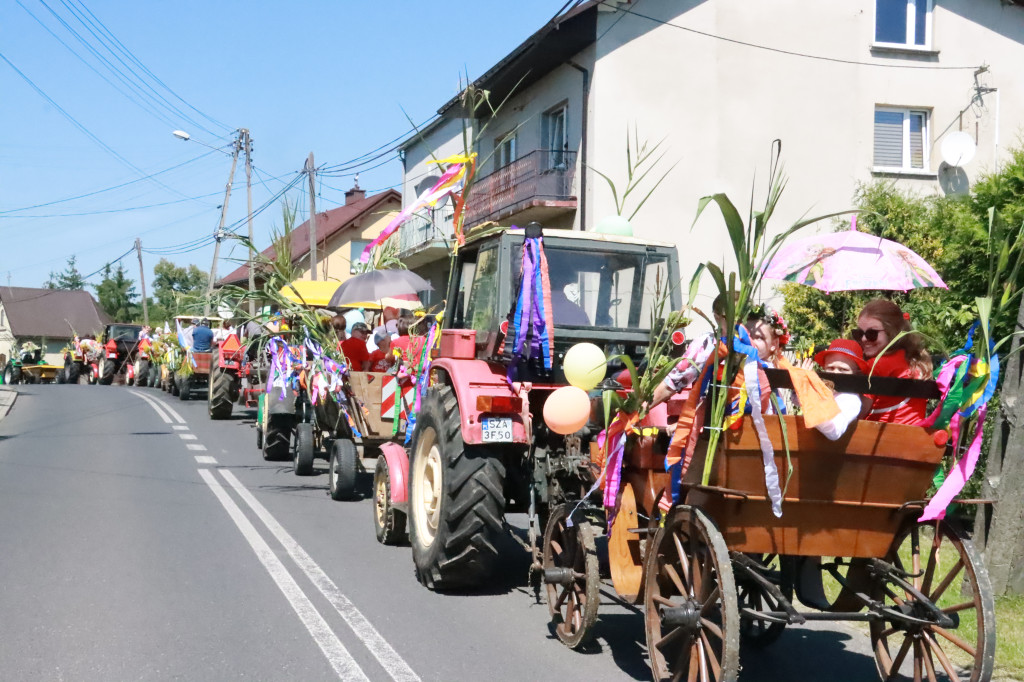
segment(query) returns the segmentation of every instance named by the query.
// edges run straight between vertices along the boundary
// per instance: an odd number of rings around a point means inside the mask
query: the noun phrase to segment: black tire
[[[147,387],[149,383],[150,364],[148,360],[138,360],[138,369],[135,375],[135,385],[141,387]]]
[[[182,376],[178,381],[178,396],[181,401],[190,401],[192,388],[191,383],[191,376]]]
[[[588,643],[593,635],[593,628],[598,618],[600,579],[599,560],[596,547],[595,532],[591,523],[580,513],[570,526],[569,517],[576,503],[571,502],[552,509],[544,534],[542,559],[544,571],[568,571],[571,576],[564,582],[554,582],[544,585],[551,620],[550,627],[561,642],[572,649],[578,649]]]
[[[103,364],[99,383],[102,385],[112,385],[116,369],[116,364],[114,360],[107,359]]]
[[[219,369],[214,369],[209,381],[209,389],[208,412],[211,419],[217,420],[230,419],[232,412],[232,401],[231,396],[237,379],[232,373]]]
[[[72,361],[65,366],[65,377],[66,383],[73,384],[79,383],[80,369],[80,365],[76,362]]]
[[[452,388],[439,384],[428,391],[417,419],[410,464],[409,498],[410,514],[410,539],[418,580],[430,589],[445,589],[478,585],[489,575],[497,555],[496,541],[503,531],[502,522],[505,504],[503,489],[505,470],[502,460],[489,447],[464,445],[457,399]]]
[[[24,383],[29,384],[36,384],[40,382],[39,376],[31,372],[24,372],[23,370],[22,374]]]
[[[63,368],[58,371],[56,375],[55,380],[57,384],[66,384],[66,368]]]
[[[262,450],[263,446],[263,430],[261,425],[257,424],[256,427],[256,447]]]
[[[266,429],[262,439],[262,450],[264,459],[268,461],[279,461],[288,460],[294,423],[294,416],[287,414],[268,415]]]
[[[353,499],[355,490],[358,460],[358,455],[355,444],[352,440],[341,438],[333,441],[330,452],[329,467],[329,489],[331,497],[336,501]]]
[[[390,472],[385,458],[382,453],[378,458],[375,469],[373,486],[374,494],[374,526],[377,539],[381,544],[392,546],[399,545],[407,541],[407,519],[404,513],[394,508],[392,504]]]
[[[159,366],[151,362],[149,368],[148,385],[155,388],[159,386],[160,382],[160,371]]]
[[[15,383],[15,376],[14,369],[11,365],[7,365],[4,370],[4,385],[11,385]]]
[[[296,425],[294,442],[293,465],[294,473],[298,476],[310,476],[315,472],[313,467],[315,454],[313,424],[304,422]]]

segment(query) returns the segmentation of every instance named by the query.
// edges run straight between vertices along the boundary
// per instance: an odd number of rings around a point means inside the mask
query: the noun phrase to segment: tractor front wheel
[[[375,470],[373,486],[374,494],[374,524],[376,536],[380,543],[386,545],[399,545],[407,540],[407,522],[405,513],[395,508],[392,503],[391,481],[389,468],[385,457],[382,453],[378,458]]]
[[[409,489],[410,511],[410,539],[418,580],[428,588],[439,589],[478,585],[488,576],[497,555],[496,540],[501,534],[505,502],[503,487],[505,471],[502,459],[486,446],[466,446],[462,439],[460,414],[455,392],[447,385],[438,385],[428,391],[419,414],[413,440]]]
[[[313,466],[315,455],[313,423],[298,423],[296,427],[293,460],[294,473],[298,476],[309,476],[313,474],[314,470]]]
[[[264,461],[279,461],[288,459],[294,424],[294,416],[289,414],[272,414],[267,416],[265,429],[262,433],[261,444]]]
[[[139,387],[147,387],[149,383],[150,364],[148,360],[138,360],[137,369],[135,376],[135,385]]]
[[[329,469],[329,488],[332,499],[337,501],[352,499],[355,490],[358,461],[358,455],[355,443],[347,438],[340,438],[333,441],[330,452]]]
[[[103,364],[99,383],[102,385],[111,385],[113,382],[114,376],[116,372],[116,364],[114,360],[106,360]]]

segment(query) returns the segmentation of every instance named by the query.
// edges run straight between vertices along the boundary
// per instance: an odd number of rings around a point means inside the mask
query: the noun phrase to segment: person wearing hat
[[[356,322],[349,331],[349,337],[341,343],[341,350],[348,362],[351,369],[358,371],[367,371],[370,358],[366,343],[371,331],[365,322]]]
[[[369,372],[386,372],[393,363],[395,359],[391,349],[391,336],[386,330],[382,329],[374,334],[373,340],[377,348],[369,354]]]
[[[814,355],[813,362],[806,360],[803,364],[803,369],[811,369],[813,364],[817,364],[825,373],[846,374],[865,374],[869,365],[864,359],[862,347],[858,342],[848,339],[836,339],[830,343],[828,347]],[[853,422],[859,419],[870,407],[871,403],[870,399],[857,394],[845,393],[834,393],[834,398],[840,410],[839,414],[830,420],[816,426],[818,430],[830,440],[836,440],[842,436]]]

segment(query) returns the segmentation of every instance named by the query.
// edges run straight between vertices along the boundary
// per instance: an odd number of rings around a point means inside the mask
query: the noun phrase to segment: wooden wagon
[[[774,517],[767,495],[760,443],[750,416],[724,434],[706,485],[702,485],[706,450],[699,447],[682,482],[682,501],[662,516],[657,506],[670,484],[664,468],[665,434],[634,437],[627,450],[620,507],[609,534],[609,560],[613,585],[619,594],[644,605],[649,659],[655,680],[735,680],[738,674],[740,644],[763,646],[775,640],[786,626],[814,620],[866,621],[881,679],[990,680],[995,644],[994,604],[986,571],[966,532],[954,519],[918,523],[932,479],[947,448],[948,434],[920,427],[860,421],[835,442],[804,426],[802,416],[765,417],[782,483],[788,470],[784,430],[793,471],[784,492],[781,518]],[[564,516],[545,549],[545,576],[557,634],[566,644],[597,619],[597,565],[590,522],[566,523]],[[933,382],[874,381],[873,393],[937,395]],[[866,393],[866,377],[834,377],[838,382]],[[783,385],[786,378],[775,375],[772,385]]]

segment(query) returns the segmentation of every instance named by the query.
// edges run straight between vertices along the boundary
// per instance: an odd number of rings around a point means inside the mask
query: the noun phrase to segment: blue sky
[[[263,0],[180,0],[170,3],[99,0],[13,0],[0,5],[0,53],[90,134],[86,134],[0,59],[0,285],[39,286],[74,253],[83,275],[124,254],[140,236],[144,249],[182,251],[215,230],[230,165],[228,156],[171,136],[174,129],[187,130],[195,139],[217,147],[228,144],[235,128],[249,127],[254,143],[254,208],[260,207],[294,177],[311,150],[318,165],[336,165],[361,156],[410,130],[407,115],[420,124],[457,91],[460,74],[479,76],[557,12],[563,0],[413,2],[409,1],[294,0],[286,3]],[[361,170],[359,185],[373,192],[400,183],[401,164],[393,159],[378,168]],[[337,206],[353,177],[324,177],[318,209]],[[229,225],[245,218],[245,179],[240,164],[226,218]],[[274,204],[254,220],[257,245],[267,246],[271,225],[281,226],[280,207]],[[168,255],[171,260],[209,270],[213,246]],[[101,37],[111,46],[115,37],[149,73],[123,52],[107,51]],[[309,198],[296,189],[288,194],[306,212]],[[126,186],[70,201],[58,201],[122,184]],[[145,254],[148,279],[159,255]],[[217,271],[223,275],[237,265],[222,258]],[[123,261],[137,279],[134,254]],[[140,177],[184,164],[148,180]],[[116,75],[93,51],[117,69]]]

